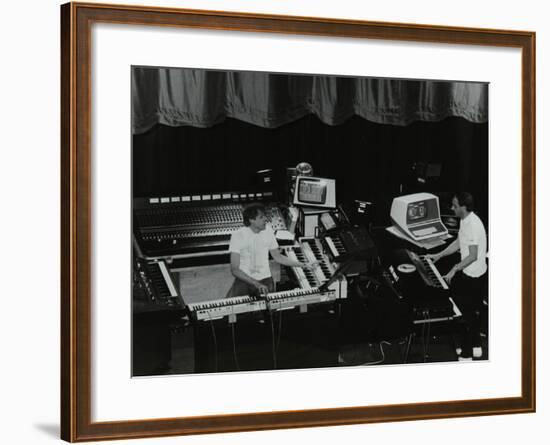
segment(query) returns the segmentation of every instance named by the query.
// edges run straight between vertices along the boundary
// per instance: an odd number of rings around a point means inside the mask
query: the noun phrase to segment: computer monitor
[[[310,207],[335,208],[336,206],[336,185],[334,179],[306,176],[298,176],[295,183],[293,204]]]
[[[439,198],[431,193],[417,193],[394,198],[391,208],[390,215],[394,226],[402,232],[414,240],[422,240],[444,235],[448,233],[440,218]]]

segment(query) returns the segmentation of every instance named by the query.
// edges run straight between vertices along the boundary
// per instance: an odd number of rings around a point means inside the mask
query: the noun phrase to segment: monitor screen
[[[314,178],[300,178],[298,182],[298,199],[302,202],[308,204],[324,204],[326,200],[327,190],[327,184],[325,180]]]
[[[336,185],[334,179],[318,177],[302,176],[298,176],[296,179],[293,196],[293,204],[308,207],[336,208]]]
[[[439,215],[437,199],[425,199],[423,200],[410,202],[407,206],[407,213],[406,218],[407,224],[412,224],[421,222],[425,220],[439,219]]]
[[[423,202],[416,202],[418,203],[413,203],[408,205],[408,210],[407,208],[408,216],[408,221],[414,221],[419,220],[426,217],[427,212],[427,208],[425,203]]]

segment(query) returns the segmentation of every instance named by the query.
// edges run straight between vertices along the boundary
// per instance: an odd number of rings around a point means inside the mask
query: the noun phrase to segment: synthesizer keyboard
[[[300,267],[291,267],[292,271],[300,288],[306,290],[313,289],[317,289],[330,279],[335,272],[335,268],[323,252],[321,244],[319,240],[311,237],[305,237],[300,239],[299,244],[292,246],[287,246],[281,247],[281,252],[291,259],[296,261],[313,263],[317,261],[318,265],[312,270],[304,269]],[[333,289],[337,294],[337,298],[347,298],[347,283],[345,277],[342,277],[340,281],[336,281],[329,286],[329,289]]]
[[[405,302],[410,306],[415,324],[429,323],[454,319],[462,315],[453,299],[450,287],[445,281],[434,263],[425,255],[421,255],[406,249],[398,249],[388,252],[384,259],[384,268],[390,272],[390,283],[399,295],[399,299]]]
[[[435,265],[432,260],[425,255],[419,255],[411,251],[406,251],[413,264],[414,264],[420,275],[424,281],[428,286],[442,289],[447,290],[450,288],[443,278]]]
[[[163,261],[148,261],[139,259],[136,263],[136,276],[147,297],[149,303],[159,306],[163,306],[169,308],[183,308],[183,301],[173,281],[165,262]]]
[[[337,296],[335,290],[329,290],[321,293],[317,288],[312,288],[307,290],[302,289],[298,289],[268,293],[265,297],[261,298],[248,296],[240,296],[197,303],[192,303],[187,306],[190,312],[192,317],[199,321],[207,321],[229,317],[230,322],[235,322],[237,316],[243,314],[261,311],[272,310],[282,310],[314,304],[330,302],[336,300]]]
[[[353,255],[366,255],[375,254],[375,245],[365,227],[343,227],[326,233],[323,237],[324,242],[331,257],[335,262],[343,262]]]

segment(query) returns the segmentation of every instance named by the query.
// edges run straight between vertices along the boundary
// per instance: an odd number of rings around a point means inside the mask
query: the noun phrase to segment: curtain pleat
[[[231,72],[188,69],[134,67],[132,71],[132,122],[134,134],[142,134],[157,124],[206,128],[216,125],[229,117],[265,128],[276,128],[299,119],[309,114],[315,114],[324,124],[339,125],[355,115],[376,123],[404,126],[416,121],[439,121],[451,116],[461,117],[473,123],[485,123],[488,118],[488,87],[487,83],[439,81],[424,81],[391,79],[301,75],[248,72]]]

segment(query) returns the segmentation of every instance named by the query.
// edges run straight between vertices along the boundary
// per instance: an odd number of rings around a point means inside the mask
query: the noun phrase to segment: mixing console
[[[164,200],[150,200],[144,203],[141,199],[138,205],[134,204],[134,231],[136,248],[140,256],[150,259],[192,258],[198,256],[227,254],[231,233],[243,226],[242,212],[245,202],[235,202],[228,200],[215,201],[209,200],[197,202],[176,202],[166,197]],[[274,231],[281,230],[286,230],[286,222],[283,214],[276,204],[266,205],[266,214],[269,224]],[[240,196],[240,194],[227,194],[231,196]]]

